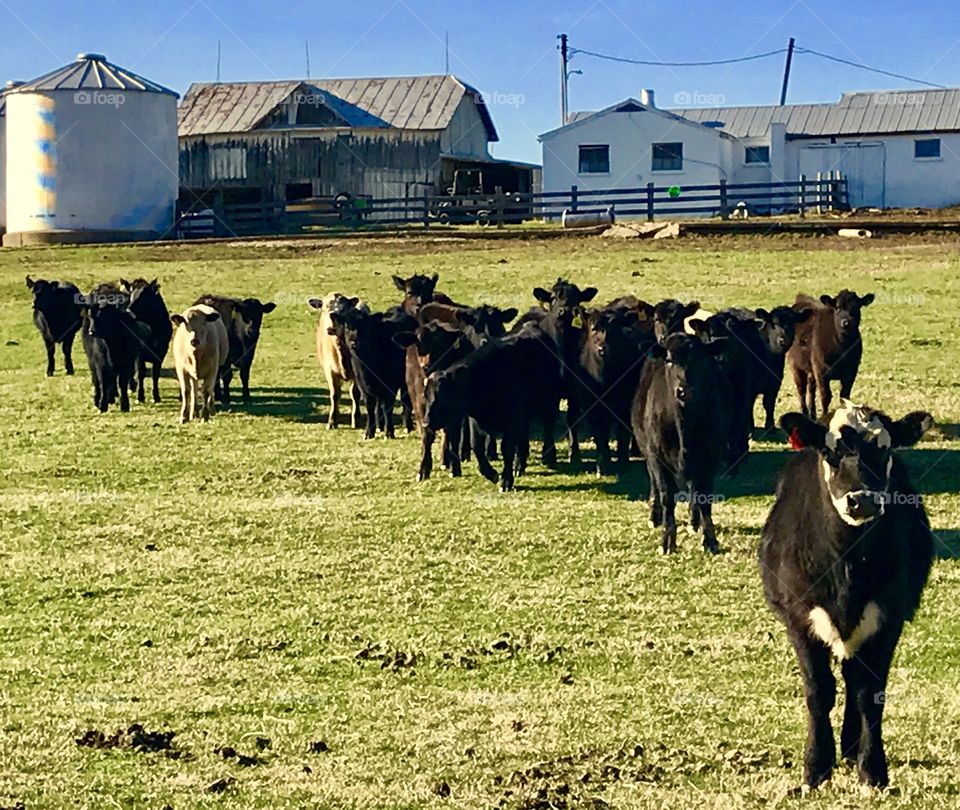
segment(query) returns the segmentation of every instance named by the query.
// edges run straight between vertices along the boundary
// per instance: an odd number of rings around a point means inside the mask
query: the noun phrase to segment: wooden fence
[[[601,213],[610,210],[618,217],[673,218],[695,216],[718,216],[725,219],[744,207],[751,214],[818,212],[849,208],[847,181],[838,171],[812,179],[801,175],[796,183],[720,183],[683,186],[659,186],[653,183],[634,188],[591,190],[571,186],[570,190],[533,193],[501,193],[452,196],[428,196],[373,199],[344,196],[297,201],[238,204],[215,203],[209,207],[183,206],[178,217],[178,235],[182,238],[204,236],[237,236],[263,234],[302,234],[334,228],[417,226],[472,224],[499,226],[533,220],[557,220],[567,211],[579,214]]]

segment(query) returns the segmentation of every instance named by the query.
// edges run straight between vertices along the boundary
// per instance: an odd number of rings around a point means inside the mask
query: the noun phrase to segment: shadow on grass
[[[936,557],[940,559],[960,559],[960,529],[941,529],[932,531],[934,542],[934,552]]]
[[[302,423],[326,423],[329,405],[329,398],[326,392],[314,387],[264,387],[252,389],[250,400],[245,403],[231,388],[231,403],[224,410],[256,416],[270,417]],[[346,427],[349,423],[349,413],[342,398],[341,407],[342,424]]]

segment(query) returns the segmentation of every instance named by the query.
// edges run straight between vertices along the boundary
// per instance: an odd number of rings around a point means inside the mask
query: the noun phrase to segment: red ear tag
[[[804,445],[800,437],[798,432],[798,428],[795,427],[792,431],[789,437],[789,444],[792,449],[797,450],[803,449]]]

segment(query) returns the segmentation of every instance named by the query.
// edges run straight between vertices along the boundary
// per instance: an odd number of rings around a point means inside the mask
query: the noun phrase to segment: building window
[[[652,144],[652,171],[682,171],[683,167],[683,143],[675,142],[677,143],[656,143]]]
[[[579,174],[601,174],[610,172],[609,151],[609,145],[579,145]]]
[[[769,164],[770,152],[769,146],[747,146],[745,149],[745,164]]]
[[[930,139],[918,139],[914,141],[914,155],[915,159],[929,159],[940,158],[941,154],[939,137]]]

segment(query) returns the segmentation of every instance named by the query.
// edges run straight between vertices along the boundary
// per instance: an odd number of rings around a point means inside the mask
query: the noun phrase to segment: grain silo
[[[75,62],[8,90],[4,95],[6,127],[6,230],[3,245],[109,241],[156,238],[172,234],[178,190],[177,95],[172,91],[113,64],[100,54],[80,54]]]
[[[5,186],[6,184],[5,171],[6,161],[5,138],[5,93],[20,84],[19,82],[9,81],[5,86],[3,91],[0,91],[0,235],[4,234],[6,218],[5,216],[6,202]]]

